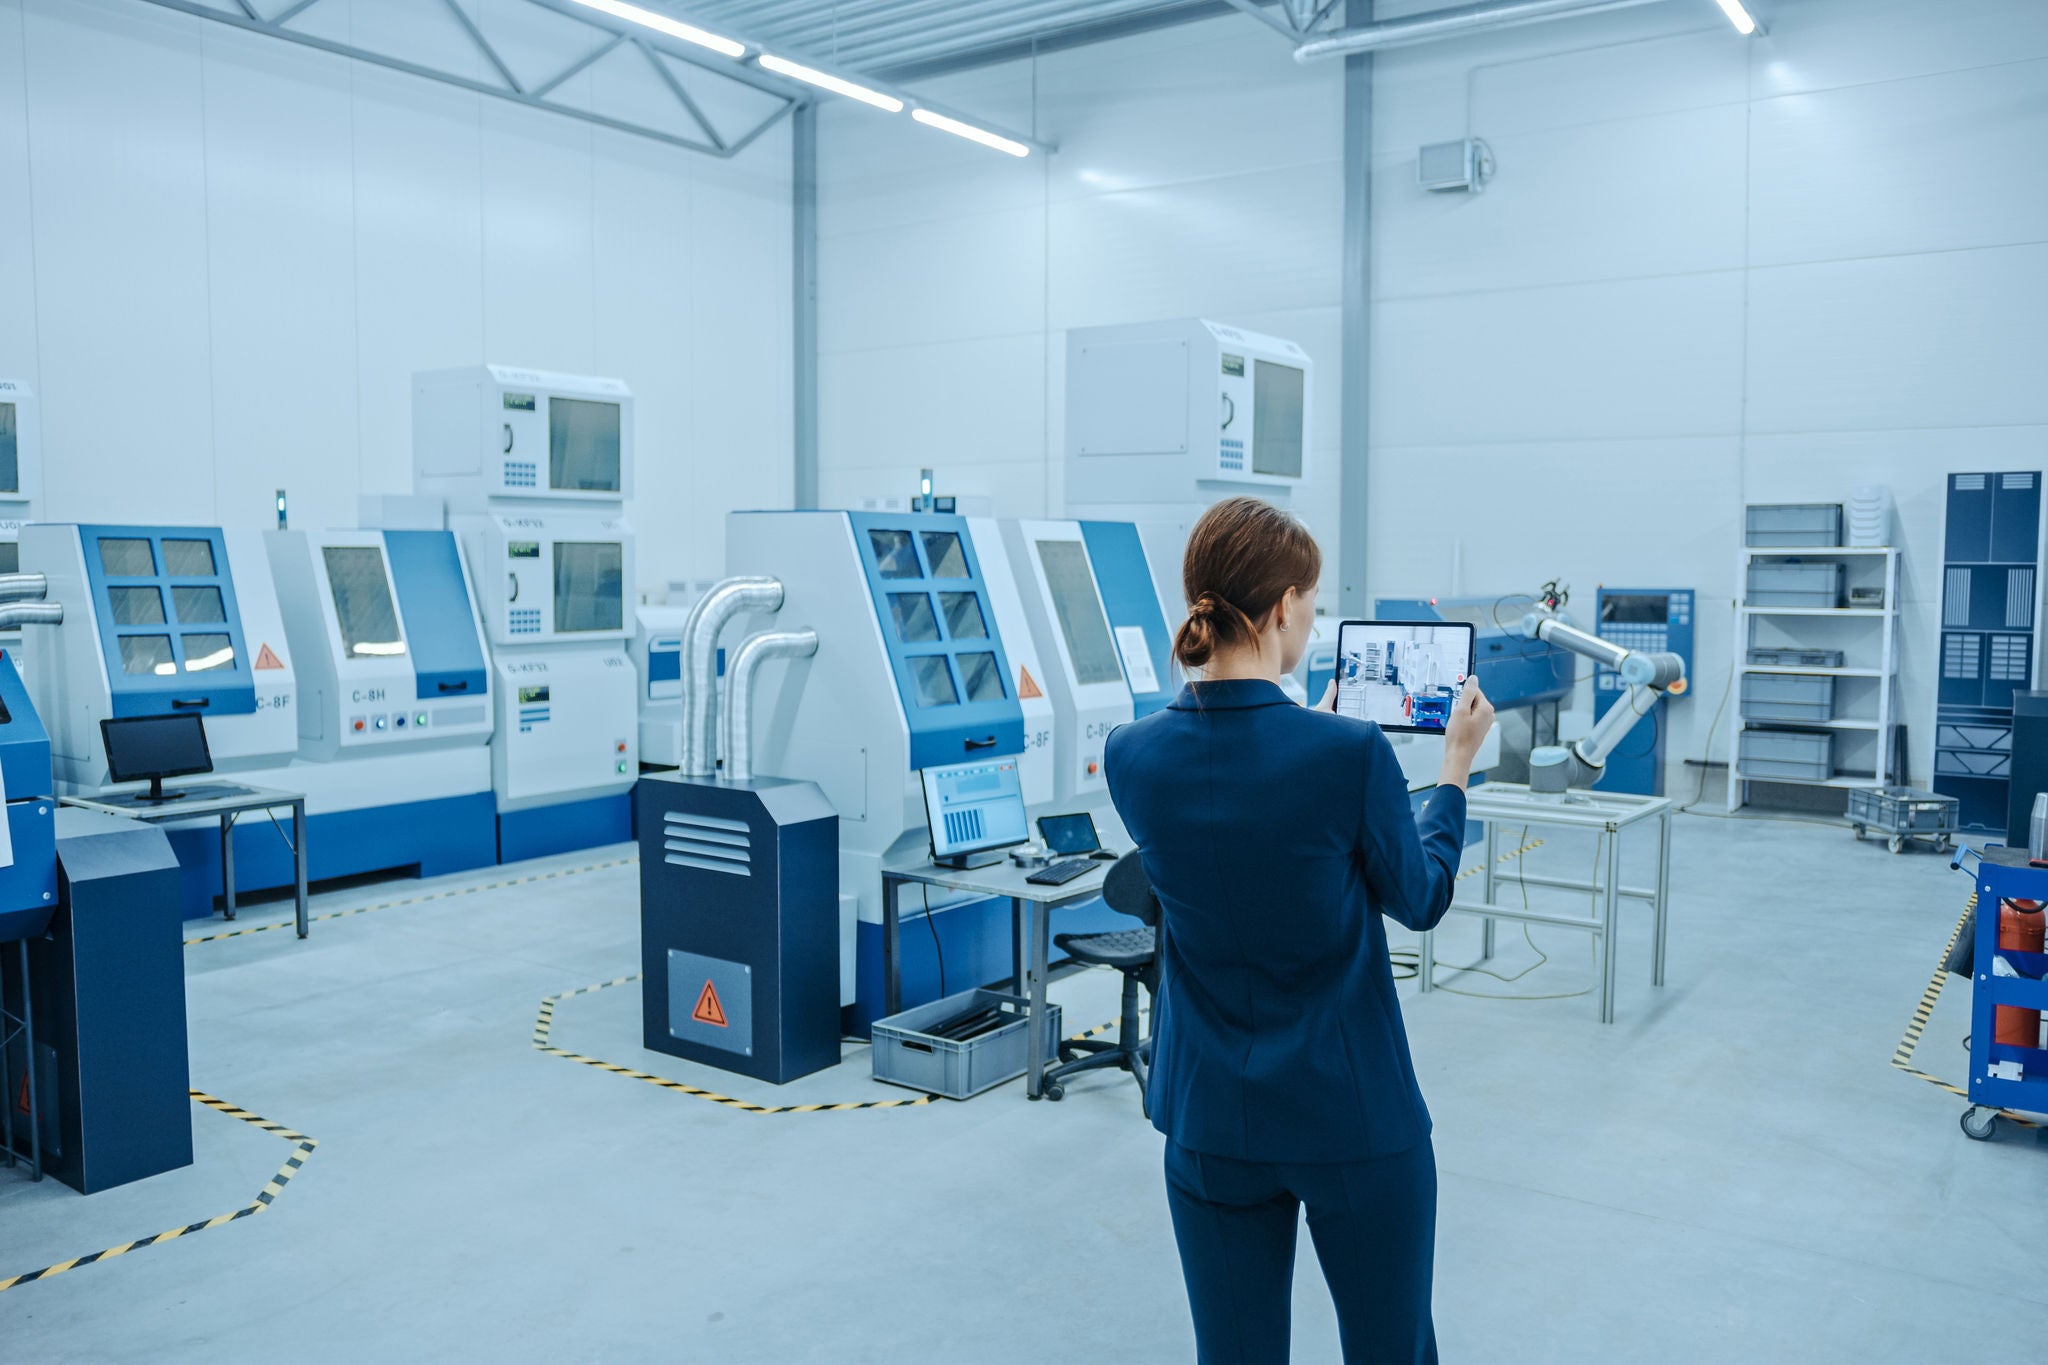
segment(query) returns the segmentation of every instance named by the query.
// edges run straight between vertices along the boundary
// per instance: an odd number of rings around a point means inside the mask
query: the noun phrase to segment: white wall
[[[410,373],[484,360],[624,378],[638,398],[640,578],[647,586],[721,571],[723,514],[734,507],[787,505],[791,484],[790,165],[787,123],[729,162],[125,0],[0,0],[0,374],[28,381],[42,399],[47,519],[271,525],[274,489],[288,488],[296,527],[354,526],[357,494],[411,488]],[[305,21],[327,36],[371,46],[389,43],[480,79],[486,74],[442,7],[399,0],[323,0]],[[552,64],[547,34],[518,28],[530,5],[470,0],[471,13],[529,74]],[[563,89],[610,112],[656,106],[652,72],[598,66]],[[743,129],[744,98],[713,108]]]
[[[1903,707],[1917,777],[1929,774],[1944,475],[1950,470],[2048,467],[2048,185],[2033,172],[2048,141],[2048,5],[2036,0],[1760,0],[1770,35],[1743,41],[1707,0],[1670,3],[1382,55],[1376,59],[1372,444],[1369,500],[1371,594],[1525,591],[1562,574],[1588,609],[1597,584],[1694,587],[1703,595],[1697,691],[1672,716],[1670,758],[1698,757],[1730,671],[1735,570],[1744,502],[1841,500],[1861,481],[1893,485],[1908,573]],[[993,495],[1001,515],[1059,508],[1063,330],[1076,325],[1200,314],[1296,338],[1319,362],[1318,478],[1304,511],[1328,548],[1336,536],[1341,208],[1341,64],[1294,65],[1282,39],[1234,15],[929,83],[936,96],[1059,142],[1056,157],[1016,163],[858,108],[829,109],[821,122],[821,486],[827,502],[907,489],[920,464],[937,466],[945,489]],[[1429,196],[1413,184],[1415,147],[1471,132],[1493,145],[1500,173],[1482,196]],[[1435,7],[1381,1],[1382,17]]]

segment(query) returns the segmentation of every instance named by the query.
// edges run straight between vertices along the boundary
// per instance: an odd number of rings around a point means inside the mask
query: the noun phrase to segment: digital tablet
[[[1346,620],[1340,624],[1337,659],[1335,711],[1378,724],[1386,732],[1443,735],[1458,694],[1476,666],[1476,628],[1472,623]]]

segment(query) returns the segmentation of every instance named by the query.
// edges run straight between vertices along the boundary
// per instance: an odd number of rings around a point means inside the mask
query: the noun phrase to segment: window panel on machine
[[[114,624],[118,626],[129,626],[164,623],[166,618],[161,590],[154,587],[113,587],[108,590]]]
[[[220,589],[212,586],[178,586],[173,589],[173,600],[177,620],[183,624],[225,624],[226,619],[224,600]]]
[[[556,397],[549,400],[551,486],[556,490],[617,493],[621,486],[621,414],[620,404]]]
[[[389,587],[383,550],[364,546],[326,546],[322,550],[330,591],[347,658],[396,657],[406,653],[403,634]]]
[[[141,538],[102,538],[99,542],[99,549],[104,575],[109,578],[155,577],[156,573],[155,559],[149,540]]]
[[[1039,540],[1036,547],[1078,682],[1084,685],[1123,680],[1121,665],[1098,597],[1082,543],[1071,540]]]
[[[879,576],[884,579],[915,579],[924,577],[910,534],[906,531],[877,529],[869,531],[871,549],[875,559]]]
[[[185,658],[185,672],[192,673],[234,669],[235,655],[230,636],[223,634],[201,634],[187,633],[182,636]]]
[[[966,558],[959,534],[952,532],[923,532],[923,538],[926,558],[930,566],[930,577],[937,579],[966,579],[970,577]]]
[[[927,593],[890,593],[890,610],[899,639],[910,644],[937,642],[940,638],[937,622]]]
[[[131,676],[162,676],[176,673],[176,668],[170,637],[166,635],[126,635],[118,638],[124,673]]]
[[[557,542],[554,546],[555,628],[558,633],[616,631],[623,628],[623,544],[615,541],[596,542]]]
[[[920,707],[926,708],[956,704],[960,700],[944,655],[925,655],[908,660],[916,688]]]
[[[949,637],[956,640],[989,638],[986,622],[977,594],[973,592],[948,592],[939,594]]]
[[[217,573],[212,544],[206,540],[164,538],[162,542],[166,576],[186,578],[212,578]]]
[[[1001,670],[993,653],[961,653],[957,658],[968,702],[1002,701],[1007,697]]]

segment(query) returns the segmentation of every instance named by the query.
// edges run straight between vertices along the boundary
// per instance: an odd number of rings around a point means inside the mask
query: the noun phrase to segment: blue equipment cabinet
[[[1603,586],[1598,590],[1596,632],[1600,638],[1633,650],[1678,653],[1690,678],[1694,668],[1695,592],[1689,589],[1615,588]],[[1668,721],[1660,708],[1609,756],[1605,773],[1597,784],[1598,789],[1662,797]],[[1594,702],[1596,719],[1603,717],[1628,691],[1616,671],[1602,667],[1595,669]],[[1666,698],[1666,706],[1686,695],[1681,692]]]
[[[1997,1116],[1982,1109],[2007,1109],[2048,1115],[2048,1050],[1998,1044],[1995,1040],[1995,1010],[2000,1006],[2048,1011],[2048,954],[1999,949],[2000,905],[2006,900],[2048,901],[2048,868],[2030,867],[2026,850],[1994,845],[1982,850],[1977,868],[1976,932],[1972,971],[1973,990],[1968,1097],[1973,1107],[1963,1115],[1962,1127],[1971,1138],[1990,1138]]]

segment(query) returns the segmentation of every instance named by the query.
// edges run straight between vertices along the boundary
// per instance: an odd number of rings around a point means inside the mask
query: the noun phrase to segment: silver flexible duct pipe
[[[717,682],[717,649],[719,632],[737,614],[777,612],[785,597],[781,583],[772,577],[742,576],[720,581],[694,605],[682,633],[683,717],[680,741],[680,775],[691,777],[711,776],[716,772]]]
[[[1665,0],[1510,0],[1506,3],[1473,4],[1360,26],[1300,44],[1294,51],[1295,61],[1302,63],[1350,54],[1423,43],[1537,23],[1659,3]]]
[[[753,777],[751,738],[751,696],[753,677],[762,664],[772,659],[810,657],[816,653],[819,638],[813,629],[759,633],[747,638],[729,660],[722,705],[722,731],[726,781],[745,782]]]
[[[0,630],[10,629],[27,624],[61,624],[64,619],[64,607],[60,604],[25,602],[0,603]]]
[[[43,600],[47,593],[47,579],[43,573],[22,573],[0,574],[0,603]]]

